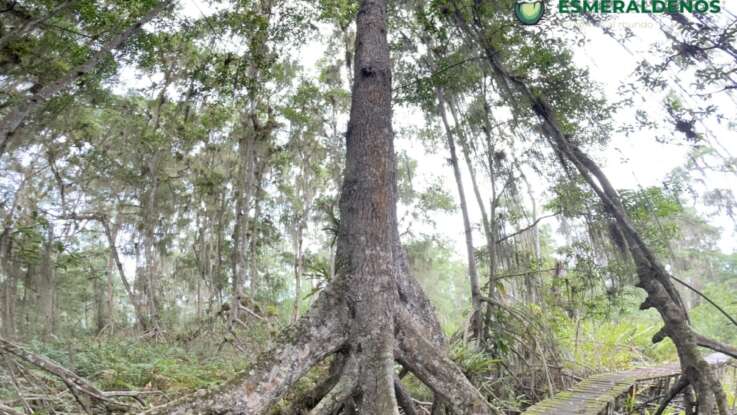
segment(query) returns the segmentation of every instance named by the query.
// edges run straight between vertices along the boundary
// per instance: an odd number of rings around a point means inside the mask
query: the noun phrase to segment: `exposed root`
[[[291,415],[295,415],[304,413],[315,407],[335,386],[342,374],[346,359],[346,353],[337,352],[331,363],[328,376],[320,382],[312,389],[294,398],[290,407],[285,413]]]
[[[416,415],[417,413],[414,403],[409,393],[405,390],[400,381],[397,377],[394,382],[395,393],[399,407],[403,410],[405,415]]]
[[[358,378],[359,366],[356,358],[352,354],[347,357],[340,379],[332,389],[319,403],[316,407],[309,412],[310,415],[330,415],[336,413],[344,403],[344,402],[350,398],[358,382]]]
[[[450,404],[455,412],[462,414],[489,414],[488,404],[478,390],[474,387],[460,370],[448,357],[421,335],[415,326],[413,321],[406,316],[406,311],[400,311],[397,323],[399,334],[397,338],[398,342],[397,359],[434,392],[437,401],[438,397]]]
[[[287,329],[280,335],[275,346],[269,351],[260,356],[255,365],[226,384],[212,390],[203,390],[161,406],[150,409],[142,413],[146,415],[162,414],[181,415],[196,413],[239,414],[261,414],[278,401],[297,380],[312,367],[330,354],[340,349],[346,341],[345,324],[339,317],[349,315],[342,301],[336,298],[330,289],[326,289],[317,300],[310,312],[301,318],[295,326]]]
[[[654,415],[661,415],[667,407],[671,401],[689,385],[689,382],[686,376],[681,376],[678,381],[674,384],[664,397]]]

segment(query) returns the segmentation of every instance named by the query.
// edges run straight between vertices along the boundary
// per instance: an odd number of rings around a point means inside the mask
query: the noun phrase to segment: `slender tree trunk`
[[[532,220],[530,221],[535,225],[529,230],[533,233],[534,265],[534,272],[525,275],[525,284],[527,288],[527,303],[536,303],[538,295],[538,280],[540,277],[540,270],[542,266],[542,262],[541,245],[538,221],[538,207],[535,195],[534,196],[533,188],[518,163],[515,162],[517,169],[520,173],[520,177],[526,186],[528,195],[530,199],[531,205]]]
[[[160,328],[160,315],[162,307],[160,302],[159,291],[161,273],[156,233],[159,217],[158,196],[161,179],[159,177],[159,166],[161,155],[156,153],[147,165],[153,181],[152,185],[144,195],[142,216],[143,224],[144,266],[144,288],[147,310],[147,319],[151,329],[157,332]],[[158,120],[154,125],[158,124]]]
[[[53,244],[54,236],[53,229],[50,224],[46,240],[43,245],[44,248],[37,278],[39,312],[41,320],[41,330],[42,338],[46,340],[53,334],[55,316],[54,309],[54,298],[55,288],[54,273]]]
[[[94,325],[96,334],[100,334],[106,326],[105,292],[103,282],[101,279],[94,275],[94,269],[90,266],[90,271],[92,275],[94,302],[95,305],[94,310]]]
[[[106,324],[110,326],[111,330],[114,329],[115,313],[115,306],[114,283],[115,264],[112,256],[109,256],[107,262],[105,274],[106,278],[106,293],[105,304]]]
[[[94,70],[100,62],[112,52],[123,45],[145,24],[160,14],[172,4],[173,0],[163,0],[130,26],[107,41],[84,63],[72,69],[65,75],[57,80],[42,86],[38,91],[9,110],[0,122],[0,156],[3,155],[13,135],[26,119],[31,114],[41,107],[44,103],[57,94],[70,87],[79,79]]]
[[[249,260],[250,270],[249,274],[250,278],[250,284],[251,298],[255,301],[258,294],[260,282],[258,272],[257,249],[257,245],[259,237],[259,222],[261,215],[261,174],[260,169],[256,179],[256,184],[254,192],[254,217],[251,226],[251,236],[249,240],[250,262]]]
[[[450,162],[453,169],[458,193],[460,206],[463,220],[465,237],[469,279],[471,287],[472,313],[470,320],[471,329],[473,338],[480,339],[482,335],[481,304],[481,295],[480,286],[476,264],[472,230],[461,172],[457,155],[453,133],[448,121],[445,108],[446,101],[442,87],[436,87],[436,94],[438,101],[438,110],[446,132],[447,142],[450,154]]]
[[[235,185],[235,222],[232,237],[233,250],[231,256],[231,266],[232,278],[230,319],[232,324],[240,320],[240,299],[243,294],[243,289],[245,269],[244,250],[247,249],[246,234],[248,227],[248,210],[250,206],[251,187],[252,181],[255,150],[255,131],[247,131],[244,136],[239,139],[239,164],[237,177]]]
[[[497,189],[497,169],[495,157],[495,148],[490,121],[491,114],[488,105],[484,99],[484,110],[485,112],[483,129],[486,140],[486,147],[488,171],[491,187],[490,212],[490,221],[489,226],[490,230],[487,241],[489,245],[489,276],[488,295],[490,299],[498,300],[497,289],[497,270],[499,257],[498,253],[499,249],[499,225],[497,221],[497,209],[499,202],[499,195]],[[490,334],[490,329],[493,313],[493,303],[487,304],[485,319],[486,330],[485,334]]]
[[[2,307],[0,310],[0,328],[3,337],[10,338],[14,338],[16,333],[16,312],[17,290],[17,281],[16,272],[10,260],[11,250],[11,229],[7,225],[0,234],[0,293],[2,296],[0,303]]]
[[[116,242],[118,226],[112,229],[110,224],[106,218],[101,218],[100,221],[103,227],[104,232],[106,236],[111,253],[111,257],[113,260],[118,272],[120,278],[128,297],[129,301],[133,307],[137,321],[142,330],[146,331],[150,327],[144,310],[139,300],[133,291],[131,286],[126,276],[118,251]]]
[[[301,293],[301,285],[303,270],[303,236],[304,228],[303,223],[300,219],[295,234],[294,247],[295,257],[294,266],[295,292],[294,304],[293,305],[292,320],[296,322],[300,315]]]

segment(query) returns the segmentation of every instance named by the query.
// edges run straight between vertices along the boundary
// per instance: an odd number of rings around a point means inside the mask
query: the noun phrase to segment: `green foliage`
[[[156,390],[165,390],[177,393],[213,386],[233,377],[238,371],[244,369],[249,362],[242,357],[234,358],[226,354],[212,354],[199,357],[195,354],[177,345],[141,342],[134,339],[116,338],[103,338],[99,340],[87,338],[79,338],[74,341],[66,340],[47,342],[34,341],[30,345],[32,351],[44,355],[81,376],[96,383],[102,390],[127,390],[152,388]]]
[[[320,13],[320,18],[329,21],[334,21],[336,25],[343,29],[347,28],[352,23],[357,12],[359,5],[358,1],[352,0],[321,0],[318,2]]]
[[[469,288],[464,265],[454,258],[449,248],[441,242],[430,240],[419,240],[409,243],[406,247],[411,270],[417,277],[421,285],[435,306],[442,326],[445,332],[451,334],[462,329],[469,302]]]
[[[586,318],[577,320],[560,319],[554,329],[563,349],[570,359],[568,364],[572,370],[587,373],[605,371],[614,371],[671,361],[676,358],[674,345],[668,340],[652,345],[651,338],[662,327],[656,315],[651,315],[645,319],[640,316],[634,317],[631,313],[637,312],[633,310],[611,319]]]
[[[698,305],[689,312],[694,326],[699,333],[708,337],[713,338],[732,345],[737,344],[737,328],[710,304],[692,294],[691,297]],[[737,274],[731,274],[729,279],[721,282],[713,282],[708,284],[703,290],[705,295],[720,306],[733,318],[737,318],[737,298],[734,294],[737,290]]]
[[[488,352],[478,350],[475,346],[461,342],[455,342],[451,347],[451,358],[458,364],[469,379],[478,379],[494,370],[501,359],[490,356]]]

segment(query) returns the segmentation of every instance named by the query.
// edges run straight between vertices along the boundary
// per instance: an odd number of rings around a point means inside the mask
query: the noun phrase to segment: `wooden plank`
[[[672,377],[680,376],[680,367],[676,364],[667,364],[656,367],[635,369],[627,371],[598,374],[585,379],[566,391],[561,392],[528,408],[523,414],[534,415],[598,415],[607,413],[610,405],[615,405],[616,401],[625,397],[636,384]],[[721,366],[727,363],[731,358],[720,353],[715,353],[706,357],[706,361],[712,366]]]

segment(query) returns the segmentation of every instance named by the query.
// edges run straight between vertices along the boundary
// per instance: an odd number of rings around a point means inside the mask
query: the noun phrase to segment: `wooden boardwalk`
[[[680,376],[680,366],[674,363],[650,368],[644,368],[618,372],[598,374],[583,380],[570,389],[559,393],[528,408],[523,414],[536,415],[561,415],[584,414],[588,415],[611,414],[615,413],[615,408],[624,407],[623,403],[636,388],[638,384],[643,384]],[[720,353],[715,353],[706,357],[707,362],[717,367],[726,364],[730,358]]]

